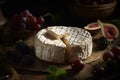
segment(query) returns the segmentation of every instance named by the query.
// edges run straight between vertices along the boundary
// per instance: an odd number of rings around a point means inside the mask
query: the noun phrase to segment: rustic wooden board
[[[59,68],[67,69],[71,69],[71,65],[69,64],[56,64],[47,62],[40,60],[35,57],[33,58],[35,58],[34,61],[33,65],[31,66],[27,66],[22,64],[16,63],[12,63],[12,64],[15,68],[28,71],[37,72],[47,72],[47,70],[48,66],[53,65],[57,66]],[[83,60],[86,65],[91,65],[89,64],[97,61],[101,59],[101,56],[104,51],[105,50],[102,50],[96,49],[96,45],[94,42],[93,44],[94,48],[93,46],[93,51],[91,56],[85,60]],[[25,40],[25,43],[34,50],[33,48],[34,44],[34,38],[36,34],[37,33],[33,34],[34,35]],[[99,37],[97,33],[97,38],[95,35],[95,39],[101,37],[99,34]]]
[[[35,57],[33,58],[35,58],[34,62],[32,66],[27,66],[19,63],[15,63],[11,62],[11,65],[16,69],[17,69],[30,72],[47,72],[47,70],[48,66],[52,65],[56,65],[57,67],[63,69],[61,68],[66,69],[71,69],[71,68],[70,64],[55,64],[43,61],[40,60]],[[104,46],[102,45],[97,45],[97,44],[93,42],[93,52],[91,56],[85,60],[84,59],[85,66],[83,70],[76,76],[76,78],[81,79],[81,80],[92,76],[90,72],[91,72],[91,70],[92,66],[100,60],[103,58],[101,57],[105,50],[106,49],[102,50],[100,50],[96,47],[99,46]],[[36,31],[34,34],[25,40],[25,42],[30,48],[34,50],[34,46],[33,48],[34,42],[34,38],[36,34]],[[101,32],[98,32],[97,34],[93,36],[93,40],[96,39],[100,39],[98,38],[102,37]],[[6,52],[8,50],[13,48],[9,46],[10,47],[4,47],[4,51]]]

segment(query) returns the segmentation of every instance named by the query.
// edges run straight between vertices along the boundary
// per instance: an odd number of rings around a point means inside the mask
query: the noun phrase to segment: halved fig
[[[96,35],[99,31],[101,28],[98,22],[92,22],[94,23],[90,23],[86,26],[83,28],[90,32],[92,36]]]
[[[107,38],[107,40],[111,41],[118,37],[119,35],[119,31],[115,25],[109,23],[105,23],[103,27],[101,27],[101,29],[103,36]]]
[[[99,20],[98,21],[98,22],[101,27],[101,31],[103,35],[108,41],[112,41],[119,36],[119,31],[117,27],[113,24],[108,23],[104,23]]]
[[[98,22],[95,22],[91,23],[84,27],[84,29],[89,30],[99,30],[101,28]]]

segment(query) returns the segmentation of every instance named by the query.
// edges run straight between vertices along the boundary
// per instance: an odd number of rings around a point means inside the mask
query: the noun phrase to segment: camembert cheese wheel
[[[41,60],[43,60],[49,62],[58,63],[62,63],[71,62],[77,58],[86,59],[92,54],[92,38],[91,34],[87,31],[81,28],[74,27],[58,26],[52,26],[50,27],[49,27],[45,29],[40,30],[36,35],[35,38],[35,45],[34,43],[35,49],[35,53],[36,57],[40,59]]]

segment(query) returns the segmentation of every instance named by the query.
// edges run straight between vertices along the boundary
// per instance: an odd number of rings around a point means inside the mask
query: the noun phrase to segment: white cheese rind
[[[77,57],[84,59],[88,58],[92,53],[92,39],[91,34],[87,31],[83,29],[71,27],[69,28],[67,28],[69,29],[65,32],[70,33],[70,36],[66,37],[67,40],[71,46],[72,52],[71,51],[72,55],[70,56],[75,57],[73,59]]]
[[[46,37],[45,38],[45,34],[47,30],[51,30],[53,32],[57,35],[59,35],[70,34],[64,37],[68,44],[69,43],[71,51],[70,56],[72,58],[68,58],[71,60],[69,60],[70,62],[77,58],[80,58],[85,59],[89,57],[92,53],[92,38],[91,34],[87,31],[83,29],[75,27],[71,27],[59,26],[52,26],[54,27],[49,27],[46,29],[44,29],[38,32],[35,38],[35,50],[36,55],[39,59],[44,60],[49,62],[58,63],[65,63],[65,58],[67,57],[66,55],[66,51],[67,45],[61,40],[63,39],[55,39],[53,40]]]

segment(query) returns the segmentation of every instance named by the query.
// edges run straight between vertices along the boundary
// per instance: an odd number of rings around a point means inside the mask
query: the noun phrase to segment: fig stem
[[[97,21],[99,24],[101,28],[102,34],[104,37],[105,37],[103,33],[103,29],[104,25],[103,26],[104,23],[102,21],[98,20]],[[112,41],[108,41],[107,39],[107,44],[109,47],[108,47],[110,50],[110,45],[112,44]]]
[[[96,21],[99,23],[99,24],[102,29],[103,26],[103,22],[99,20]]]
[[[105,37],[103,30],[104,26],[103,24],[105,24],[103,22],[98,19],[97,21],[101,28],[102,35]]]

